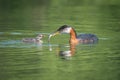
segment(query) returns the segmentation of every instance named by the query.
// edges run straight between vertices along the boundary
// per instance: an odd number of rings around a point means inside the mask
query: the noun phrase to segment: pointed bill
[[[49,43],[50,41],[50,39],[51,37],[56,35],[59,34],[59,31],[57,31],[49,35],[48,40]]]

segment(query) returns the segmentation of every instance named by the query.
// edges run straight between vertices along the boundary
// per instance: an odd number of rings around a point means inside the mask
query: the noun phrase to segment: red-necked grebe
[[[74,44],[83,43],[87,44],[91,43],[95,43],[98,42],[98,37],[96,35],[92,34],[81,34],[77,36],[76,31],[71,27],[67,25],[65,25],[61,26],[61,27],[57,29],[58,30],[53,33],[49,35],[49,41],[51,37],[56,35],[60,33],[66,33],[70,34],[70,41],[69,39],[70,44]]]
[[[44,35],[40,34],[35,38],[23,38],[22,41],[28,43],[43,43],[42,39],[44,37],[42,36]]]

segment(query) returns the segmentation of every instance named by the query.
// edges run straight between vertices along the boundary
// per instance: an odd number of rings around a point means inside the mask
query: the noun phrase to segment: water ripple
[[[4,40],[6,41],[1,41],[0,43],[0,47],[3,48],[8,47],[21,48],[27,48],[38,47],[42,46],[40,44],[30,43],[25,43],[20,40]]]

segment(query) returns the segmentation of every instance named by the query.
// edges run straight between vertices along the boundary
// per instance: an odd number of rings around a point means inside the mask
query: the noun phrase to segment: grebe
[[[44,35],[40,34],[35,38],[23,38],[22,41],[28,43],[43,43],[42,39],[44,37],[42,36]]]
[[[49,35],[49,37],[48,41],[49,41],[51,37],[56,35],[60,33],[66,33],[70,34],[70,38],[69,43],[72,44],[76,44],[81,43],[85,44],[94,43],[98,42],[98,37],[96,35],[92,34],[81,34],[77,36],[76,31],[71,27],[67,25],[65,25],[61,26],[61,27],[57,29],[58,30],[53,33]]]

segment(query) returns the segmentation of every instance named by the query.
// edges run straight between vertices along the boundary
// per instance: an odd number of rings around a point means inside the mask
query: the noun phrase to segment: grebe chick
[[[44,35],[40,34],[35,38],[23,38],[22,41],[28,43],[43,43],[42,39],[44,37],[42,36]]]
[[[51,37],[61,33],[66,33],[70,34],[70,38],[69,43],[72,44],[76,44],[80,43],[87,44],[94,43],[98,42],[98,37],[96,35],[92,34],[81,34],[77,36],[76,31],[71,27],[67,25],[65,25],[61,26],[61,27],[57,29],[58,30],[53,33],[49,35],[49,37],[48,41],[49,41]]]

